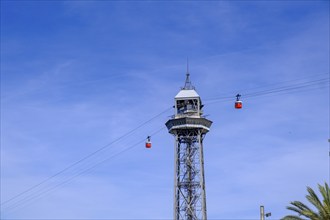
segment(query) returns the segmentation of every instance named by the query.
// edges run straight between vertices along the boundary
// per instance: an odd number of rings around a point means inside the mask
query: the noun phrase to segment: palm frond
[[[319,184],[319,186],[318,184],[319,190],[323,198],[324,215],[325,220],[326,219],[330,219],[330,191],[329,187],[327,183],[326,182],[324,188],[323,186]]]
[[[296,216],[290,215],[288,215],[283,218],[280,220],[305,220],[303,218]]]
[[[306,205],[299,201],[295,201],[290,203],[293,206],[287,206],[287,209],[295,212],[299,215],[303,216],[310,219],[314,219],[319,217],[317,213],[316,213],[312,210]]]
[[[317,195],[312,188],[308,187],[307,186],[307,190],[309,194],[310,195],[306,195],[307,200],[316,207],[316,208],[319,212],[320,214],[325,212],[324,208],[322,204]]]
[[[290,203],[291,206],[286,206],[287,209],[297,213],[298,215],[299,216],[289,215],[285,216],[282,220],[301,220],[305,218],[312,220],[330,220],[330,191],[329,187],[327,183],[325,183],[325,187],[319,184],[318,185],[319,190],[322,196],[322,200],[320,200],[318,196],[312,188],[308,187],[307,188],[308,193],[306,196],[307,200],[316,208],[316,212],[303,203],[299,201],[295,201],[291,202]]]

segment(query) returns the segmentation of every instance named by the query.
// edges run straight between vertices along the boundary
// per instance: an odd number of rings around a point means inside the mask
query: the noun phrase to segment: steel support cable
[[[9,213],[18,208],[21,206],[21,208],[25,207],[32,203],[36,200],[56,190],[56,189],[61,187],[71,182],[75,179],[82,175],[86,174],[92,171],[93,169],[102,164],[109,161],[114,158],[140,145],[145,142],[145,139],[142,139],[134,144],[120,151],[97,163],[86,169],[81,171],[68,179],[54,186],[35,195],[29,196],[8,207],[7,209],[12,210]],[[151,137],[156,135],[166,127],[161,127],[161,128],[152,133],[150,136]]]
[[[265,90],[248,94],[244,95],[244,97],[248,97],[257,96],[261,94],[266,94],[274,92],[279,92],[289,90],[293,90],[308,87],[324,83],[329,82],[329,79],[327,78],[323,78],[325,79],[322,79],[306,82],[295,84],[288,86],[284,86],[276,88]]]
[[[317,88],[310,88],[306,87],[293,90],[290,89],[281,91],[267,92],[253,95],[245,96],[244,93],[242,93],[245,100],[248,99],[256,98],[262,96],[273,96],[289,94],[301,92],[303,92],[315,90],[327,88],[329,88],[329,86],[328,85],[324,86],[324,85]],[[234,100],[233,95],[232,97],[224,99],[216,100],[208,102],[206,100],[205,104],[210,105],[215,104],[221,102],[231,102]]]
[[[244,95],[244,93],[241,94],[243,94],[245,98],[249,98],[254,97],[266,95],[275,93],[279,93],[291,91],[296,90],[301,90],[310,87],[323,84],[328,83],[330,82],[328,78],[322,78],[324,79],[320,79],[306,82],[295,84],[284,86],[279,87],[265,90],[258,91],[253,93],[248,93]],[[222,97],[210,99],[206,99],[205,103],[210,104],[216,103],[219,102],[231,101],[233,100],[233,96],[227,97],[224,96]],[[320,88],[316,88],[314,89],[318,89]]]
[[[15,199],[20,196],[25,194],[31,191],[41,185],[56,177],[80,163],[84,161],[98,153],[107,148],[111,145],[117,142],[135,131],[143,126],[161,115],[171,109],[172,108],[169,108],[143,123],[134,129],[123,135],[118,138],[110,143],[102,147],[81,159],[70,165],[64,169],[58,172],[41,182],[18,194],[10,199],[6,200],[5,202],[1,203],[1,206]],[[295,88],[290,88],[290,86],[285,86],[285,88],[280,86],[281,90],[275,89],[267,90],[254,93],[247,94],[247,97],[252,97],[264,95],[277,92],[277,93],[280,92],[288,90],[297,89],[298,87]],[[208,101],[214,100],[215,101],[207,104],[210,104],[221,101],[231,101],[233,97],[229,96],[227,97],[223,97],[215,99],[207,100]],[[300,88],[309,87],[307,86],[315,85],[313,84],[307,84],[312,82],[320,83],[319,81],[325,80],[323,79],[319,79],[321,80],[316,80],[309,82],[304,82],[305,85],[299,87]]]
[[[328,73],[321,73],[323,74],[318,74],[311,76],[307,76],[290,80],[273,83],[262,86],[259,86],[254,88],[248,89],[247,93],[248,92],[252,90],[258,90],[264,88],[271,88],[277,85],[285,85],[286,83],[297,82],[301,82],[301,80],[306,79],[314,78],[315,80],[315,76],[322,76],[330,74]],[[229,93],[224,93],[222,97],[218,97],[205,99],[205,101],[211,101],[216,100],[214,101],[221,100],[232,100],[233,96],[231,95],[236,92],[231,92]],[[243,89],[243,91],[240,90],[241,95],[246,93]],[[289,84],[286,86],[290,86],[293,84]],[[308,82],[310,81],[306,81],[304,82]],[[276,86],[275,88],[277,88]]]
[[[322,75],[322,77],[329,74],[330,73],[323,73],[321,74],[316,74],[312,76],[307,76],[294,79],[290,80],[289,80],[278,82],[273,83],[262,86],[260,86],[256,88],[253,89],[269,88],[268,87],[270,88],[274,86],[281,85],[279,86],[284,85],[292,85],[292,81],[293,83],[298,82],[310,82],[305,79],[309,79],[311,78],[315,80],[315,78],[320,78]],[[287,84],[288,83],[290,84]]]
[[[11,198],[1,203],[0,206],[2,206],[25,194],[33,190],[49,181],[54,178],[58,176],[68,170],[72,168],[86,160],[92,157],[98,153],[106,149],[115,143],[121,140],[134,132],[145,125],[152,121],[171,109],[173,108],[167,108],[167,109],[158,114],[146,121],[141,124],[140,125],[121,136],[109,143],[105,145],[100,148],[77,161],[49,177],[35,185],[14,196]]]
[[[317,90],[329,87],[327,86],[320,86],[317,88],[313,88],[311,87],[315,85],[311,85],[307,86],[295,87],[284,89],[280,89],[272,91],[265,91],[261,93],[255,94],[248,94],[244,95],[244,97],[250,99],[248,98],[253,98],[261,96],[272,95],[272,96],[277,95],[281,95],[295,93],[308,91]]]
[[[330,88],[328,85],[323,85],[316,88],[311,88],[305,87],[307,88],[302,88],[294,90],[289,90],[276,92],[260,94],[261,95],[256,95],[248,97],[246,98],[248,99],[252,99],[262,96],[266,96],[271,97],[281,95],[296,93],[307,92],[307,91],[320,90],[326,88]]]

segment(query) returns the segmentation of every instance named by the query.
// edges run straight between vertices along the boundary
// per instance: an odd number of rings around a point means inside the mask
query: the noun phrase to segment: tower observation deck
[[[166,123],[169,133],[173,135],[175,139],[175,162],[174,185],[174,220],[192,220],[207,219],[206,199],[205,186],[204,167],[203,144],[203,140],[212,123],[213,122],[203,117],[202,104],[200,96],[197,93],[191,83],[189,73],[187,73],[184,87],[179,92],[175,97],[175,114],[172,119],[168,120]]]

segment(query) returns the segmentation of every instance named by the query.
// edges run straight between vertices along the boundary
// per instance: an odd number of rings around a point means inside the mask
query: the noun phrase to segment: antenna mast
[[[187,57],[187,67],[186,78],[184,87],[181,89],[188,90],[193,90],[195,89],[190,80],[189,65],[189,61]]]

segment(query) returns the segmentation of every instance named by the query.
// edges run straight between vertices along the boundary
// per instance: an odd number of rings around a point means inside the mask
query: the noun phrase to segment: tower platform
[[[208,132],[213,122],[205,118],[200,118],[184,117],[186,118],[182,118],[172,119],[166,122],[166,124],[165,124],[168,129],[169,133],[174,134],[178,133],[179,130],[195,129],[203,131],[202,132],[202,134],[204,134]]]

